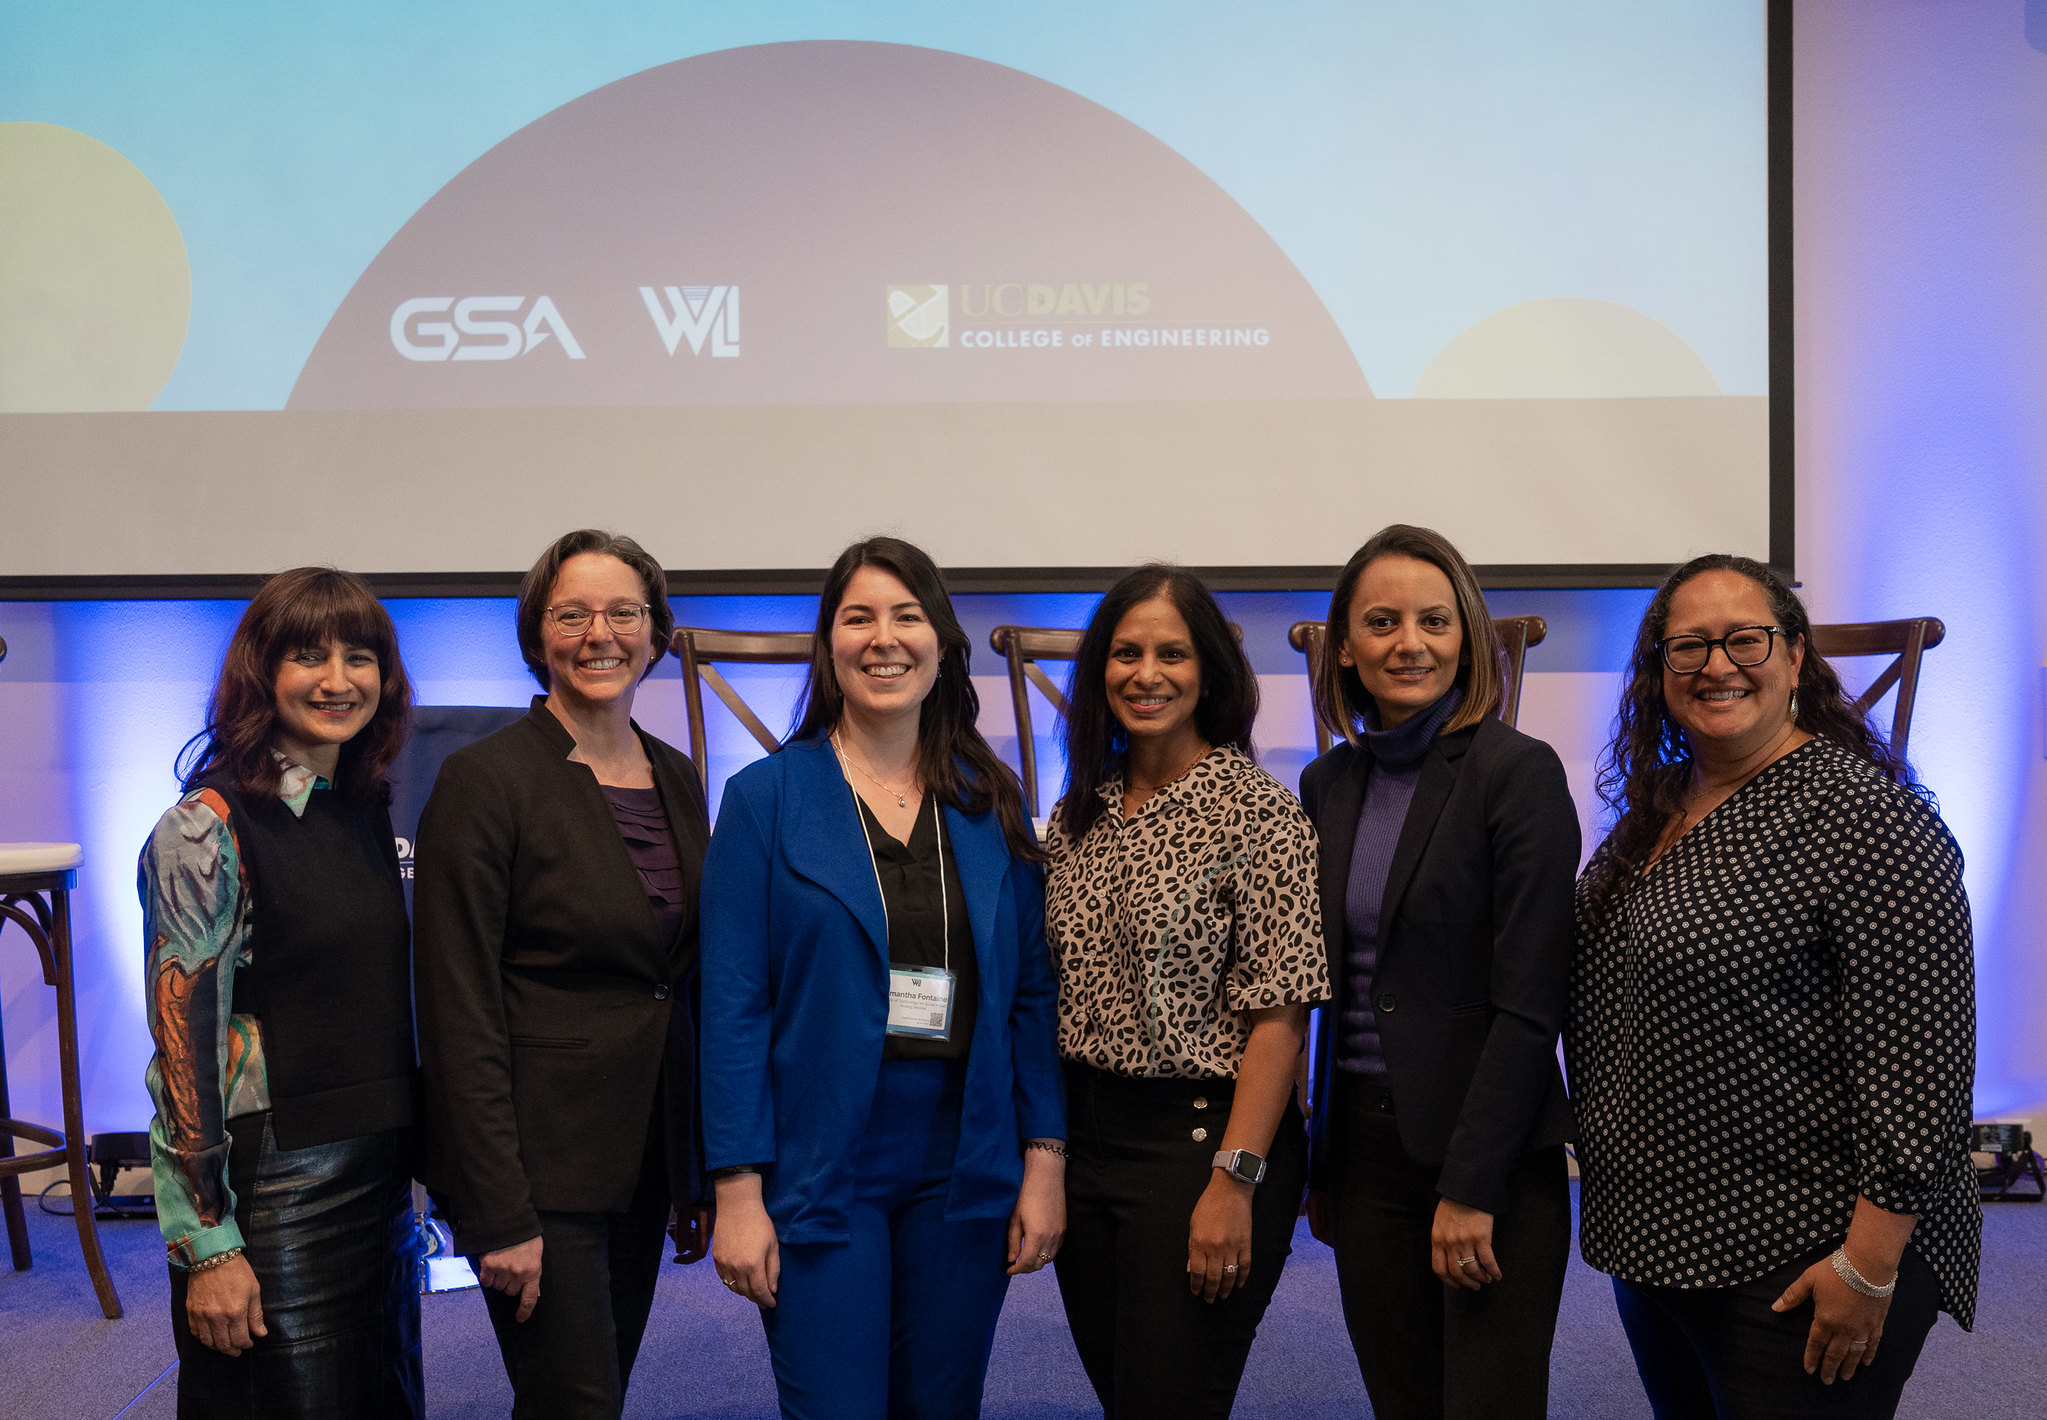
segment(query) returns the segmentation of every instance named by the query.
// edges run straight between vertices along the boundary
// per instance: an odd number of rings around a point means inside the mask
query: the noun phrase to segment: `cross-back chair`
[[[1888,743],[1900,760],[1905,757],[1923,652],[1941,644],[1945,635],[1944,625],[1938,618],[1924,617],[1870,623],[1813,625],[1813,648],[1830,661],[1847,657],[1890,655],[1895,658],[1852,703],[1857,712],[1867,715],[1895,685],[1897,691]]]
[[[1502,701],[1498,717],[1510,726],[1517,724],[1527,649],[1545,640],[1548,626],[1542,616],[1525,615],[1494,619],[1494,625],[1507,652],[1503,674]],[[1304,655],[1307,664],[1312,698],[1321,672],[1326,625],[1323,621],[1306,620],[1294,623],[1289,632],[1289,643]],[[1325,725],[1318,708],[1314,714],[1318,752],[1327,752],[1342,729]]]
[[[758,717],[716,667],[716,663],[775,664],[807,664],[811,658],[814,637],[812,632],[765,632],[733,631],[694,627],[676,627],[670,645],[680,664],[684,684],[690,756],[704,786],[708,792],[708,760],[702,687],[706,684],[769,754],[781,748],[781,741]]]

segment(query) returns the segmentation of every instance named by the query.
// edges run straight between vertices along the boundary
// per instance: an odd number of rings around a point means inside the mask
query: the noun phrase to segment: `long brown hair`
[[[275,794],[282,772],[272,752],[277,724],[276,687],[278,672],[287,657],[298,650],[325,648],[331,641],[374,651],[381,676],[379,702],[369,723],[341,748],[335,788],[354,804],[370,806],[388,797],[388,772],[402,746],[409,723],[412,693],[390,617],[370,587],[357,575],[329,567],[302,567],[276,574],[265,583],[247,607],[228,645],[208,707],[205,728],[184,746],[178,757],[178,773],[186,792],[208,775],[222,776],[237,790],[252,795]]]
[[[1472,568],[1448,539],[1431,529],[1395,523],[1374,534],[1347,562],[1332,594],[1313,695],[1315,711],[1325,724],[1356,744],[1366,710],[1374,705],[1355,668],[1341,662],[1357,585],[1369,564],[1386,555],[1406,556],[1435,566],[1451,583],[1463,632],[1455,683],[1463,692],[1462,700],[1442,731],[1455,732],[1498,714],[1503,702],[1506,652]]]
[[[1077,843],[1107,808],[1097,790],[1125,764],[1129,739],[1108,700],[1106,672],[1117,626],[1133,607],[1159,597],[1170,601],[1188,627],[1200,670],[1200,693],[1194,719],[1203,739],[1213,746],[1231,746],[1254,758],[1252,732],[1259,705],[1258,679],[1212,593],[1193,573],[1171,564],[1151,563],[1123,575],[1098,604],[1077,651],[1069,685],[1070,709],[1064,725],[1068,775],[1059,819],[1067,835]]]
[[[977,816],[994,808],[1013,856],[1029,861],[1043,860],[1024,811],[1020,781],[992,750],[977,728],[979,701],[969,675],[971,644],[957,617],[934,561],[918,547],[893,537],[873,537],[848,546],[831,568],[820,596],[811,660],[792,742],[827,737],[838,725],[846,708],[832,656],[832,635],[837,612],[852,577],[863,567],[874,567],[897,577],[921,605],[940,641],[940,655],[935,683],[921,705],[918,740],[918,775],[929,793],[966,815]]]
[[[1599,865],[1586,881],[1586,900],[1593,922],[1603,921],[1645,864],[1671,819],[1682,812],[1693,763],[1690,746],[1664,698],[1660,642],[1665,635],[1674,592],[1707,571],[1731,571],[1762,588],[1775,624],[1783,629],[1787,655],[1794,645],[1803,647],[1803,660],[1794,690],[1795,724],[1817,738],[1828,740],[1875,766],[1895,783],[1918,789],[1909,766],[1851,703],[1836,672],[1812,646],[1810,617],[1797,595],[1773,569],[1750,558],[1710,553],[1682,565],[1666,579],[1647,608],[1635,639],[1628,680],[1597,775],[1597,791],[1608,809],[1618,814]]]

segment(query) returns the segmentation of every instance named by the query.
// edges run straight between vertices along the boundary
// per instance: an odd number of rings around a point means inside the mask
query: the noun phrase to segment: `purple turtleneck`
[[[1454,686],[1433,705],[1388,731],[1378,728],[1376,714],[1367,710],[1362,737],[1371,761],[1351,853],[1345,897],[1345,981],[1338,1022],[1336,1068],[1361,1076],[1383,1076],[1385,1065],[1372,997],[1381,928],[1380,915],[1392,861],[1429,745],[1462,700],[1462,690]]]

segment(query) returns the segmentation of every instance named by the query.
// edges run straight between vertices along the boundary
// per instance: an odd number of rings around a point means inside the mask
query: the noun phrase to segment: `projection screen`
[[[1785,28],[1765,5],[1352,0],[1324,5],[787,3],[665,8],[354,3],[343,11],[22,2],[0,24],[0,238],[0,593],[205,589],[292,562],[333,561],[401,586],[494,589],[564,528],[595,523],[639,536],[684,585],[769,587],[822,567],[854,535],[897,531],[989,585],[1054,586],[1163,556],[1252,585],[1308,585],[1389,520],[1435,525],[1500,581],[1630,581],[1709,548],[1789,562],[1788,300],[1770,160]]]

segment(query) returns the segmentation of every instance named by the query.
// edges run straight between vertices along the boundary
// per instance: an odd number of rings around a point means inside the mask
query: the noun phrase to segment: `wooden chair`
[[[1813,648],[1830,661],[1845,657],[1890,655],[1895,658],[1852,703],[1858,712],[1867,715],[1894,685],[1897,690],[1888,742],[1893,752],[1901,759],[1905,758],[1922,654],[1943,642],[1945,626],[1938,618],[1924,617],[1872,623],[1813,625]]]
[[[767,753],[780,749],[782,741],[772,733],[719,672],[714,663],[782,664],[803,665],[811,660],[814,637],[812,632],[751,632],[677,626],[670,646],[681,665],[688,723],[689,753],[704,786],[708,792],[708,763],[702,688],[706,683]]]
[[[1498,717],[1510,726],[1517,725],[1526,654],[1529,648],[1539,644],[1547,637],[1547,623],[1541,616],[1527,615],[1494,619],[1494,624],[1508,654],[1503,672],[1502,701]],[[1322,663],[1325,622],[1308,620],[1295,623],[1289,630],[1289,643],[1304,655],[1308,668],[1312,694]],[[1341,728],[1324,725],[1319,711],[1314,717],[1318,753],[1328,751]]]
[[[75,844],[22,843],[0,845],[0,934],[10,922],[21,929],[36,950],[46,984],[54,989],[63,1130],[11,1119],[6,1087],[4,1042],[0,1042],[0,1203],[15,1270],[26,1270],[31,1261],[18,1177],[62,1163],[67,1167],[75,1225],[86,1264],[105,1318],[118,1319],[123,1310],[102,1253],[96,1227],[95,1200],[88,1173],[87,1138],[83,1117],[69,892],[75,887],[80,851]],[[16,1156],[13,1145],[16,1138],[45,1146],[36,1152]]]
[[[1061,688],[1037,663],[1042,660],[1073,661],[1084,633],[1078,629],[1023,627],[1003,624],[990,631],[990,647],[1006,659],[1018,742],[1019,764],[1027,815],[1040,817],[1038,782],[1029,688],[1034,685],[1062,718],[1068,713],[1069,703]]]

